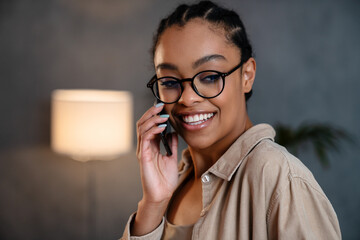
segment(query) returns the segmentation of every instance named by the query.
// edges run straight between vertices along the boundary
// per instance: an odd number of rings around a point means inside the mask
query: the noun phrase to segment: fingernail
[[[163,118],[169,118],[169,114],[161,114],[160,117]]]
[[[167,124],[162,124],[158,125],[159,128],[163,128],[167,126]]]
[[[159,103],[154,106],[156,107],[160,107],[164,105],[164,103]]]

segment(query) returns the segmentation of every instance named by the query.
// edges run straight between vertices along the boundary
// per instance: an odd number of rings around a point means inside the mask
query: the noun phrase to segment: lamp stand
[[[96,204],[96,175],[93,162],[89,161],[84,164],[86,164],[87,184],[87,199],[88,203],[87,214],[87,226],[88,238],[89,240],[93,240],[97,239],[96,222],[97,205]]]

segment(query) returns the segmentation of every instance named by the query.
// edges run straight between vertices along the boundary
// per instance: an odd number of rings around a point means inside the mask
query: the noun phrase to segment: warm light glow
[[[132,148],[132,127],[133,119],[132,104],[133,106],[131,93],[123,91],[89,90],[55,90],[52,94],[52,115],[51,138],[51,145],[53,150],[58,153],[68,155],[77,160],[83,161],[92,160],[103,160],[112,159],[128,151]]]

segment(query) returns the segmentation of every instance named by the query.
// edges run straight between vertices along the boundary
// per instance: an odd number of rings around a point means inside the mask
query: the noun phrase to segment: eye
[[[161,88],[167,88],[171,89],[175,88],[179,88],[180,86],[179,82],[175,79],[171,78],[162,78],[158,79],[158,82]]]
[[[203,84],[211,84],[216,82],[220,80],[221,76],[219,73],[215,72],[206,72],[199,74],[197,77],[200,83]]]

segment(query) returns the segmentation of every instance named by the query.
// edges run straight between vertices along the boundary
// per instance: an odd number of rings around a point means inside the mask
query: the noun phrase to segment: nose
[[[203,98],[196,93],[192,87],[190,82],[183,82],[183,91],[178,103],[182,104],[186,106],[191,106],[195,103],[203,101]]]

